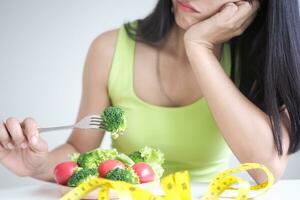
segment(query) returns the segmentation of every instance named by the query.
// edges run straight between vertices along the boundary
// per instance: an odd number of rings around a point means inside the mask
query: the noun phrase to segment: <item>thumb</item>
[[[41,138],[38,130],[38,126],[35,120],[34,119],[29,117],[24,120],[21,125],[22,125],[24,133],[25,134],[28,141],[28,145],[31,151],[32,150],[34,152],[47,152],[48,150],[48,146],[46,142]]]
[[[35,141],[30,143],[29,144],[29,148],[34,152],[39,153],[43,153],[48,152],[48,146],[47,142],[43,139],[37,134],[38,135],[33,136],[36,138],[32,139]]]

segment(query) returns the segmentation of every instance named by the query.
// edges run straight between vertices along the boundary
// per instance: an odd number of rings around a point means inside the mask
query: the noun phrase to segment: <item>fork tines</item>
[[[91,125],[100,126],[102,121],[101,117],[91,117],[90,124],[88,125]]]

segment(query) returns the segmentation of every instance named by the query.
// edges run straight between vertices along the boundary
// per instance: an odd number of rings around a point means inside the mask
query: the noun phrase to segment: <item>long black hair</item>
[[[287,1],[279,0],[262,0],[258,13],[255,19],[243,34],[230,40],[232,61],[231,79],[236,83],[242,93],[269,116],[272,123],[272,129],[275,143],[279,156],[283,153],[281,137],[281,112],[286,109],[288,112],[288,127],[290,143],[289,149],[289,153],[293,153],[300,149],[299,141],[300,139],[300,21],[298,0],[291,0]],[[164,39],[174,24],[174,15],[172,11],[172,0],[159,0],[152,13],[143,19],[137,20],[139,26],[134,26],[130,23],[125,24],[126,31],[131,38],[136,39],[149,44],[156,45]]]

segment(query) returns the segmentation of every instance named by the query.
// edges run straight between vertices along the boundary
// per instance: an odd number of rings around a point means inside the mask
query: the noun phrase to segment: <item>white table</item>
[[[55,200],[60,198],[60,194],[55,184],[36,181],[35,185],[28,185],[20,187],[5,189],[0,188],[0,199],[3,200]],[[300,180],[281,180],[273,186],[273,187],[269,192],[262,196],[257,199],[261,200],[295,200],[300,199]],[[192,191],[194,199],[199,199],[207,190],[207,184],[192,184]],[[157,192],[160,193],[160,191]]]

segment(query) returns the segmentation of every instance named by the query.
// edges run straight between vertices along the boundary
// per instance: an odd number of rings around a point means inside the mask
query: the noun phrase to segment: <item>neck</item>
[[[162,49],[163,49],[173,56],[177,59],[184,62],[188,62],[188,58],[185,49],[183,38],[185,32],[186,31],[178,26],[179,25],[174,24],[174,25],[169,33],[166,38],[162,47]]]

